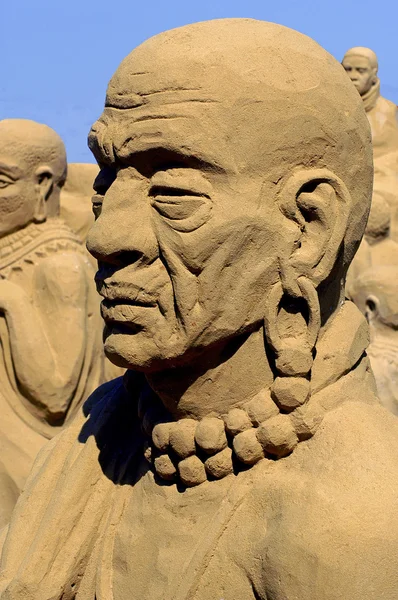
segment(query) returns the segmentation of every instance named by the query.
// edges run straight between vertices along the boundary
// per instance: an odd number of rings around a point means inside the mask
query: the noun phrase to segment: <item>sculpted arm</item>
[[[36,270],[34,282],[33,303],[22,288],[8,281],[0,280],[0,310],[4,312],[9,332],[13,362],[19,384],[34,402],[48,406],[50,412],[54,402],[58,405],[68,403],[73,394],[79,379],[81,367],[85,356],[88,291],[88,277],[86,265],[82,257],[72,252],[47,258],[42,261]]]

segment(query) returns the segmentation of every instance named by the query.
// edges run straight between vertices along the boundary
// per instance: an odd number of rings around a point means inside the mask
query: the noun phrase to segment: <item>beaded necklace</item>
[[[289,455],[300,441],[307,439],[313,435],[315,428],[303,428],[303,407],[296,406],[288,412],[281,412],[268,390],[263,390],[239,408],[233,408],[226,414],[219,417],[210,416],[197,420],[190,418],[183,418],[174,422],[166,413],[159,399],[148,403],[148,397],[141,396],[138,409],[142,429],[147,438],[145,456],[158,476],[164,480],[181,483],[187,487],[196,486],[208,480],[220,479],[232,473],[249,468],[262,459],[276,460]]]

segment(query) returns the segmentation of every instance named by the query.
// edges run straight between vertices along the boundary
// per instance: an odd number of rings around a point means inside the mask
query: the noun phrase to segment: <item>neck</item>
[[[380,95],[380,81],[378,78],[374,85],[366,92],[361,96],[364,104],[365,111],[368,112],[373,109]]]
[[[231,408],[241,406],[260,391],[265,388],[269,388],[274,379],[265,350],[263,333],[262,329],[232,340],[217,348],[208,349],[190,365],[179,368],[175,368],[146,376],[150,387],[154,390],[170,413],[177,419],[188,417],[199,419],[205,416],[219,416],[228,412]]]

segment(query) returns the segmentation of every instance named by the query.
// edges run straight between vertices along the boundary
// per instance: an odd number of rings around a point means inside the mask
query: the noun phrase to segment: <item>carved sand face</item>
[[[348,75],[361,96],[370,90],[375,80],[376,74],[376,70],[372,67],[368,58],[364,56],[350,54],[349,56],[344,57],[342,64]]]
[[[280,279],[282,266],[290,262],[296,279],[302,275],[313,278],[316,285],[329,275],[343,236],[347,240],[341,265],[346,265],[358,241],[358,222],[367,211],[371,174],[368,122],[363,112],[359,97],[338,64],[310,40],[275,25],[245,20],[248,35],[242,35],[240,21],[228,20],[221,25],[202,24],[161,34],[139,46],[123,61],[109,83],[104,112],[91,131],[89,144],[102,170],[95,185],[94,209],[98,217],[88,237],[88,248],[99,261],[97,280],[105,323],[105,350],[114,363],[148,372],[193,363],[198,357],[197,367],[205,369],[204,362],[217,353],[203,351],[217,345],[218,356],[230,340],[261,328],[269,292]],[[365,169],[352,196],[348,190],[359,168]],[[351,165],[357,149],[366,147],[365,160]],[[336,281],[336,298],[341,292],[341,285]]]
[[[93,129],[103,132],[91,134],[91,145],[100,164],[106,163],[94,185],[98,193],[93,199],[97,220],[89,235],[88,248],[99,259],[98,290],[103,297],[102,314],[106,324],[105,347],[107,354],[118,364],[146,370],[154,370],[189,360],[201,349],[259,327],[263,316],[264,299],[271,285],[278,280],[277,259],[284,245],[281,214],[262,189],[263,172],[239,172],[236,166],[239,158],[239,146],[231,141],[229,152],[223,141],[223,129],[221,123],[218,132],[212,120],[213,105],[197,107],[193,102],[182,108],[177,100],[175,105],[163,104],[157,100],[139,109],[123,110],[108,108]],[[114,145],[114,159],[103,155],[97,143],[100,134],[103,146]],[[171,117],[155,118],[160,110]],[[214,136],[219,139],[218,147],[213,143]]]
[[[36,181],[34,171],[29,164],[25,163],[20,153],[16,152],[12,145],[12,140],[7,139],[7,135],[0,131],[0,238],[19,229],[20,229],[33,220],[34,216],[35,206],[32,198]]]

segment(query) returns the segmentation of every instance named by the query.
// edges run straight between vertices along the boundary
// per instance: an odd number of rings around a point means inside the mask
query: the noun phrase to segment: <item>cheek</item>
[[[224,313],[227,305],[229,311],[237,310],[253,314],[253,308],[259,305],[270,286],[278,280],[278,270],[280,251],[280,239],[272,232],[265,230],[258,231],[253,226],[252,233],[241,238],[232,235],[224,241],[223,245],[216,249],[214,253],[208,261],[199,278],[199,297],[203,306],[211,306],[220,313]]]
[[[204,319],[217,318],[227,313],[232,323],[238,320],[253,319],[255,314],[261,313],[261,304],[269,289],[279,279],[279,259],[286,244],[271,218],[260,223],[258,218],[253,222],[248,219],[244,222],[230,223],[216,229],[203,228],[201,239],[185,239],[181,244],[183,252],[176,255],[177,261],[181,261],[180,268],[173,269],[178,286],[174,286],[175,291],[182,290],[182,282],[184,281],[184,297],[190,300],[188,304],[192,307],[194,299]],[[179,279],[178,275],[180,271],[186,272]]]
[[[26,214],[29,213],[30,207],[28,192],[23,185],[12,185],[4,189],[0,190],[0,216],[3,218],[11,217],[20,213]]]
[[[158,238],[162,256],[170,277],[178,319],[185,323],[184,328],[202,340],[203,337],[221,330],[232,333],[262,319],[264,300],[270,289],[279,279],[279,259],[289,245],[282,232],[283,218],[279,211],[270,211],[266,214],[255,214],[243,216],[219,223],[212,220],[196,231],[189,233],[180,233],[159,225]]]

